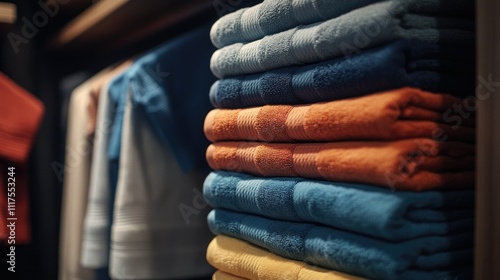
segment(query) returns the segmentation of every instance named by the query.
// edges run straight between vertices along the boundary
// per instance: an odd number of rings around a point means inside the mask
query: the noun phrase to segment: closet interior
[[[49,0],[29,1],[0,0],[0,241],[1,279],[84,280],[125,279],[385,279],[500,279],[500,208],[500,135],[499,116],[500,60],[500,4],[493,0],[184,0]]]

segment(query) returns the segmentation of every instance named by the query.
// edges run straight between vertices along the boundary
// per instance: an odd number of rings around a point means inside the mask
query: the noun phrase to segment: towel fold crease
[[[299,25],[310,24],[338,17],[353,10],[382,1],[380,0],[352,0],[348,1],[340,0],[335,1],[327,0],[289,1],[273,0],[266,0],[252,7],[240,9],[221,18],[214,24],[210,32],[211,39],[214,45],[219,48],[236,43],[243,42],[248,42],[260,39],[265,36],[281,32],[292,28]],[[410,0],[405,3],[409,12],[414,13],[431,15],[435,17],[445,16],[450,17],[470,19],[474,17],[474,2],[467,0]]]
[[[223,170],[250,173],[259,176],[271,177],[276,176],[299,177],[337,181],[372,184],[395,189],[419,191],[435,189],[458,189],[471,188],[474,184],[474,167],[475,163],[474,146],[466,143],[449,141],[441,143],[433,140],[419,138],[387,142],[379,141],[351,142],[309,143],[300,144],[296,143],[219,142],[210,145],[207,149],[206,158],[211,168],[215,170]]]
[[[230,140],[249,140],[273,142],[321,141],[364,140],[393,140],[409,138],[430,138],[437,139],[442,137],[452,141],[456,140],[470,142],[474,142],[475,136],[475,130],[472,126],[475,119],[472,115],[458,128],[452,123],[444,121],[453,111],[453,105],[458,106],[463,103],[462,99],[443,94],[435,94],[412,88],[401,88],[395,90],[373,94],[361,97],[307,105],[274,105],[245,109],[215,109],[208,114],[205,120],[204,129],[206,137],[212,142]]]
[[[320,280],[361,280],[362,278],[335,271],[330,271],[301,262],[283,258],[263,249],[241,240],[222,235],[219,235],[214,238],[209,245],[207,251],[207,259],[209,263],[227,274],[220,276],[235,276],[247,279],[271,280],[276,279],[299,280],[315,279]],[[216,273],[218,277],[221,273]],[[219,278],[221,280],[228,278]]]
[[[215,82],[212,86],[210,92],[210,99],[215,108],[241,108],[271,104],[300,104],[336,100],[365,95],[377,92],[408,86],[414,87],[433,92],[439,92],[462,96],[467,96],[474,92],[474,81],[473,77],[474,61],[474,52],[456,47],[448,47],[406,40],[401,40],[372,49],[360,52],[355,51],[347,57],[343,57],[305,66],[294,66],[258,74],[227,78]]]
[[[473,46],[475,39],[473,28],[463,29],[456,27],[451,23],[447,23],[454,28],[414,28],[411,23],[414,19],[419,25],[423,22],[432,22],[433,19],[423,20],[424,16],[403,19],[408,10],[404,1],[387,1],[366,6],[333,19],[308,25],[298,26],[282,32],[270,35],[249,43],[236,43],[215,51],[211,59],[210,66],[213,74],[219,78],[237,75],[257,73],[294,65],[301,65],[318,62],[337,57],[347,57],[352,50],[364,50],[400,39],[407,39],[441,45],[450,45],[454,47],[469,47]]]
[[[473,219],[474,191],[429,191],[420,193],[401,191],[396,192],[367,185],[348,183],[320,181],[313,181],[301,178],[263,178],[241,173],[218,171],[210,174],[206,179],[204,185],[204,197],[211,206],[268,217],[274,219],[301,222],[318,223],[335,228],[367,235],[391,241],[403,240],[432,235],[442,235],[473,230]]]
[[[305,262],[326,268],[372,279],[382,279],[386,280],[397,279],[468,279],[472,277],[470,267],[467,272],[463,270],[472,262],[472,255],[473,233],[469,232],[453,235],[424,237],[403,242],[388,242],[348,232],[306,223],[295,223],[269,219],[247,214],[218,209],[214,209],[208,216],[208,224],[214,234],[227,235],[236,238],[241,239],[268,250],[282,257]]]

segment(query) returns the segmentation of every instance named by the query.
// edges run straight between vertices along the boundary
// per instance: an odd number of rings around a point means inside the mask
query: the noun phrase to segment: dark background
[[[40,4],[55,0],[26,0],[14,1],[2,0],[17,4],[17,21],[14,25],[1,28],[0,39],[0,70],[21,86],[41,100],[45,106],[45,114],[32,151],[29,166],[29,187],[32,242],[26,245],[16,245],[16,273],[7,273],[7,247],[0,246],[0,279],[45,280],[56,280],[58,273],[59,231],[62,185],[51,164],[56,162],[64,165],[65,145],[65,104],[68,100],[70,91],[77,86],[79,81],[114,63],[141,53],[208,20],[214,20],[224,14],[259,1],[225,0],[206,1],[204,8],[172,24],[160,16],[162,12],[167,13],[169,8],[160,0],[134,0],[130,2],[141,3],[135,11],[156,13],[155,21],[147,17],[138,17],[139,22],[131,22],[134,9],[109,19],[106,23],[87,34],[89,38],[99,35],[101,39],[91,42],[84,38],[68,46],[54,47],[54,38],[66,25],[83,11],[93,5],[92,0],[70,0],[65,4],[60,4],[58,12],[53,17],[49,16],[46,24],[38,28],[35,35],[26,42],[19,43],[17,53],[9,38],[9,32],[22,36],[25,23],[23,18],[33,23],[33,16],[43,10]],[[142,30],[149,31],[148,35],[138,40],[134,36]],[[77,77],[72,81],[61,83],[68,76]],[[190,1],[181,0],[173,3],[185,3]],[[130,26],[136,27],[131,31]]]

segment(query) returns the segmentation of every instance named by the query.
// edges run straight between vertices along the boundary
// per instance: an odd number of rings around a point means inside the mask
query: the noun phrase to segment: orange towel
[[[42,118],[44,109],[43,104],[30,94],[16,84],[0,72],[0,192],[0,241],[5,242],[9,245],[14,245],[5,240],[11,235],[11,231],[7,227],[6,223],[15,222],[6,218],[16,218],[15,223],[15,244],[26,243],[30,241],[30,231],[27,171],[26,163],[28,159],[29,153]],[[8,199],[9,197],[15,200],[15,210],[12,216],[8,209]],[[15,167],[13,176],[9,175],[8,167]]]
[[[7,160],[15,162],[26,162],[37,130],[43,114],[43,104],[29,93],[0,72],[0,156]]]
[[[452,109],[454,104],[461,104],[462,100],[449,95],[429,93],[415,88],[402,88],[378,93],[366,96],[317,104],[296,106],[282,105],[274,105],[245,109],[215,109],[208,114],[205,120],[204,130],[207,138],[213,142],[225,140],[251,140],[271,142],[316,141],[367,140],[392,140],[412,138],[431,138],[439,140],[446,135],[446,140],[456,140],[473,142],[475,137],[474,128],[463,125],[457,128],[451,127],[457,123],[450,121],[455,117]],[[474,117],[469,117],[464,124],[473,125]]]
[[[340,142],[324,143],[286,144],[247,142],[217,142],[208,147],[206,157],[210,167],[216,170],[225,170],[250,173],[259,176],[296,176],[321,179],[372,184],[392,188],[418,191],[449,188],[457,189],[474,187],[474,145],[460,142],[437,142],[429,139],[421,138],[386,142],[369,141],[365,142]]]

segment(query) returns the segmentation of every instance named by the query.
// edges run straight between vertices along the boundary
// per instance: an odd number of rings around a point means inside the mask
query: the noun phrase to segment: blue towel
[[[211,75],[208,65],[211,55],[215,49],[210,42],[209,34],[210,24],[205,24],[139,57],[130,68],[112,82],[110,86],[110,93],[116,105],[115,120],[112,125],[109,147],[109,156],[111,160],[118,161],[120,150],[121,129],[126,93],[130,86],[133,106],[140,106],[144,111],[155,132],[161,140],[170,150],[183,170],[187,171],[197,168],[208,168],[204,159],[205,149],[208,144],[202,130],[204,118],[211,108],[207,93],[216,79]]]
[[[304,0],[300,1],[266,0],[264,2],[249,8],[240,9],[219,19],[213,26],[211,30],[211,37],[213,44],[219,48],[232,44],[240,42],[249,42],[260,39],[265,36],[281,32],[290,29],[299,25],[309,24],[326,20],[340,16],[355,9],[382,1],[380,0]],[[473,18],[474,14],[474,1],[470,0],[411,0],[407,3],[409,12],[450,16],[459,16]]]
[[[185,171],[200,168],[209,169],[204,159],[205,149],[208,144],[202,129],[205,116],[211,108],[207,93],[211,85],[215,80],[208,67],[210,56],[214,49],[208,35],[210,24],[206,24],[198,28],[168,42],[136,59],[134,63],[125,71],[110,82],[108,92],[113,118],[108,128],[110,132],[108,147],[108,152],[110,180],[110,201],[106,204],[110,206],[107,213],[108,218],[112,223],[114,201],[118,179],[123,118],[127,98],[131,98],[134,106],[138,106],[139,110],[143,110],[155,133],[159,138],[170,150],[180,167]]]
[[[241,173],[218,171],[210,174],[206,179],[204,185],[204,197],[211,206],[259,215],[280,220],[318,223],[341,229],[389,240],[402,240],[431,235],[442,235],[472,230],[474,225],[473,220],[474,191],[453,191],[445,192],[431,191],[419,193],[402,191],[393,191],[367,185],[308,180],[301,178],[263,178]]]
[[[218,108],[237,108],[259,106],[270,104],[297,104],[336,100],[365,95],[371,93],[407,86],[415,87],[434,92],[450,93],[456,95],[466,95],[474,91],[474,51],[463,50],[458,48],[451,48],[412,41],[401,40],[353,55],[347,58],[343,57],[312,65],[290,67],[254,75],[242,76],[220,80],[214,83],[210,91],[210,98],[213,105]]]
[[[112,121],[109,125],[110,133],[109,131],[108,148],[109,171],[110,197],[111,201],[109,203],[108,215],[112,223],[112,216],[117,183],[118,182],[119,164],[119,159],[121,144],[121,133],[124,115],[126,100],[128,94],[127,92],[128,78],[125,71],[120,74],[110,81],[108,89],[110,112]]]
[[[389,1],[370,5],[353,11],[337,18],[326,21],[304,26],[300,26],[283,32],[267,36],[262,39],[245,44],[237,43],[223,48],[216,51],[211,58],[210,65],[212,72],[219,78],[236,75],[257,73],[294,65],[300,65],[322,61],[332,58],[349,55],[354,50],[361,50],[370,48],[399,39],[411,39],[424,42],[439,44],[450,44],[455,47],[462,45],[472,47],[475,41],[474,30],[452,29],[442,28],[427,28],[423,29],[413,28],[408,29],[401,25],[401,18],[405,11],[405,6],[399,1]]]
[[[352,233],[319,226],[312,224],[287,222],[268,219],[241,213],[217,209],[211,212],[208,217],[209,226],[214,233],[227,235],[247,241],[267,249],[278,255],[347,273],[366,277],[370,279],[381,279],[385,280],[398,279],[412,280],[431,279],[471,279],[470,269],[456,268],[461,266],[466,267],[471,265],[473,252],[472,248],[473,240],[472,232],[451,236],[436,236],[420,238],[402,242],[388,242]]]

